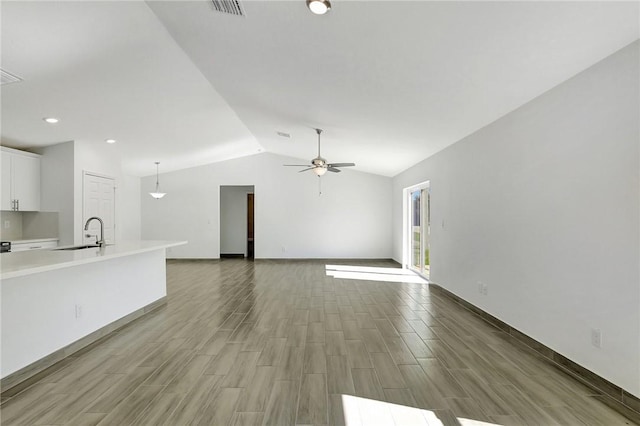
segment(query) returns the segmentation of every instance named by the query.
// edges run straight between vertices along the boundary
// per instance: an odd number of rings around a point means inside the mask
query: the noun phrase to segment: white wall
[[[116,222],[120,225],[116,229],[117,241],[128,240],[141,240],[141,215],[140,178],[126,175],[123,174],[119,189],[120,197],[120,210],[116,205]]]
[[[38,151],[41,155],[41,210],[58,212],[58,227],[59,245],[70,245],[74,243],[74,142],[67,142],[42,148]]]
[[[432,197],[431,277],[433,281],[635,395],[640,396],[640,230],[639,42],[636,42],[499,120],[395,177],[393,181],[393,254],[398,261],[402,255],[402,188],[427,180],[431,181]],[[602,331],[602,349],[592,347],[590,339],[592,327]],[[489,284],[489,295],[479,295],[477,281]]]
[[[103,143],[96,144],[72,141],[42,148],[37,152],[43,155],[41,165],[42,189],[41,206],[42,210],[59,212],[59,245],[81,244],[83,234],[83,170],[116,178],[116,241],[140,239],[140,178],[123,175],[120,155],[115,146]]]
[[[248,255],[247,250],[247,194],[254,192],[254,186],[220,186],[220,252],[223,254],[241,254]]]
[[[97,144],[75,141],[74,179],[74,216],[75,244],[81,244],[83,240],[83,172],[87,171],[114,178],[116,183],[115,206],[115,241],[132,240],[140,239],[139,221],[140,215],[139,190],[139,178],[125,175],[122,170],[122,161],[116,145],[101,143]]]
[[[144,177],[141,182],[142,206],[142,238],[147,239],[174,240],[188,240],[190,244],[172,249],[167,256],[182,258],[218,258],[220,253],[219,216],[219,185],[253,185],[255,189],[255,258],[389,258],[391,254],[391,179],[346,169],[339,174],[327,173],[322,179],[322,196],[318,195],[318,177],[310,173],[300,173],[295,169],[281,165],[301,161],[268,153],[251,156],[159,175],[160,185],[166,196],[157,201],[147,194],[155,186],[155,176]]]

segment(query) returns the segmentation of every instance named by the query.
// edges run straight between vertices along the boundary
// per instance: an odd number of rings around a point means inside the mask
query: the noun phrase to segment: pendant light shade
[[[158,199],[163,198],[166,194],[167,193],[160,192],[159,183],[159,162],[155,162],[157,171],[156,172],[156,184],[155,191],[149,193],[153,198]]]

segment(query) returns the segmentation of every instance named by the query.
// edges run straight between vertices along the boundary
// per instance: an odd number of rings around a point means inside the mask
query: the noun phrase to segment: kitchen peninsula
[[[129,241],[107,246],[74,250],[38,250],[4,254],[0,257],[1,273],[1,360],[0,373],[3,391],[16,385],[123,325],[163,304],[166,299],[166,249],[187,243],[184,241]]]

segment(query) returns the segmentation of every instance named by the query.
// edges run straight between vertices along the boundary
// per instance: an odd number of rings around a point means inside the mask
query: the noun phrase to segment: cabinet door
[[[1,177],[0,210],[13,210],[12,200],[11,181],[11,155],[7,153],[3,152],[0,154],[1,158]]]
[[[14,198],[20,202],[18,206],[20,211],[40,211],[40,158],[31,157],[19,155],[12,155],[13,180]]]

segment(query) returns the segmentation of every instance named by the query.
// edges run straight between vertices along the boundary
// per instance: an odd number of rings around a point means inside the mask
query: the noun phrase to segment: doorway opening
[[[403,263],[407,267],[427,278],[430,276],[430,185],[428,181],[404,190],[405,208],[405,246]]]
[[[255,193],[248,193],[247,196],[247,257],[250,259],[254,259],[254,197]]]
[[[253,185],[245,185],[243,186],[231,185],[220,186],[219,202],[220,234],[220,258],[246,258],[253,259],[255,256],[254,212],[255,189]]]

